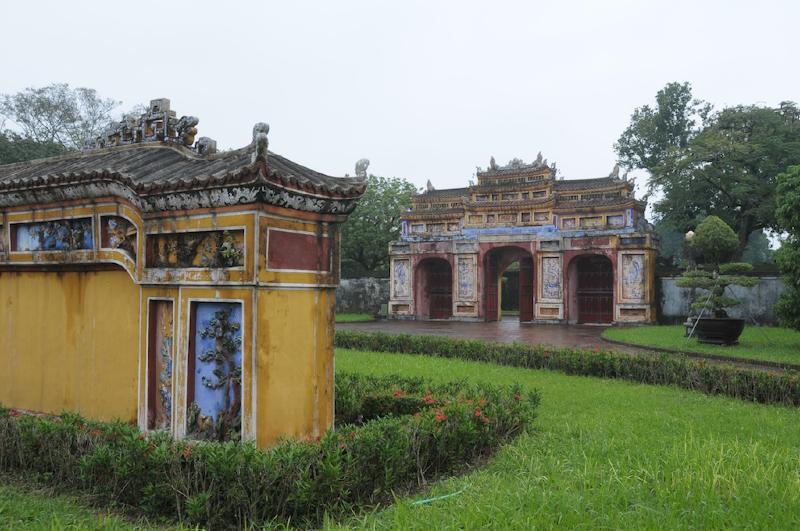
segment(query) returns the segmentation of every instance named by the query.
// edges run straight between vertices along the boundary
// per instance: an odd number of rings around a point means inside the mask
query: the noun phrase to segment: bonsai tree
[[[760,280],[743,275],[752,270],[752,265],[747,263],[725,263],[738,249],[739,241],[735,232],[723,220],[716,216],[707,216],[697,227],[696,231],[687,233],[688,248],[699,265],[695,268],[687,270],[677,282],[678,287],[699,288],[708,291],[696,295],[691,305],[691,309],[699,313],[705,309],[715,318],[728,318],[726,309],[741,303],[738,299],[725,295],[726,287],[733,285],[748,287],[755,286]]]

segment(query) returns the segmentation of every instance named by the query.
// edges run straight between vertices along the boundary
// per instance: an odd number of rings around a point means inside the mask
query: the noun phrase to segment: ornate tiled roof
[[[578,179],[568,179],[555,181],[555,188],[557,191],[578,190],[586,190],[604,188],[622,185],[627,182],[618,178],[612,177],[602,177],[600,178]]]
[[[261,124],[261,129],[254,131],[254,142],[248,146],[234,151],[206,154],[169,141],[155,141],[108,147],[32,161],[0,166],[0,206],[11,206],[113,195],[121,195],[148,210],[173,210],[197,207],[210,207],[261,201],[302,210],[336,213],[352,210],[366,186],[364,177],[336,178],[317,172],[267,150],[265,124]]]

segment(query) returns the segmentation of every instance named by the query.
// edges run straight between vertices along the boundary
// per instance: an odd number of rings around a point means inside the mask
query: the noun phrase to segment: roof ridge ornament
[[[366,158],[362,158],[357,161],[355,165],[355,173],[356,177],[363,178],[367,178],[367,168],[369,167],[370,161]]]
[[[194,116],[185,115],[178,119],[176,113],[170,109],[170,100],[166,98],[150,100],[149,110],[139,116],[126,115],[118,122],[112,122],[100,136],[85,142],[83,151],[117,146],[151,142],[165,142],[183,146],[192,149],[203,155],[209,155],[216,152],[216,142],[207,137],[203,137],[205,141],[195,144],[199,119]]]
[[[253,128],[253,137],[252,144],[255,148],[252,157],[252,162],[254,163],[259,160],[266,161],[268,154],[268,135],[270,128],[269,124],[264,122],[257,122]]]
[[[476,167],[476,174],[491,174],[501,172],[508,172],[528,170],[546,169],[544,168],[552,169],[548,164],[548,160],[544,158],[541,151],[539,151],[536,160],[530,163],[526,163],[520,158],[513,158],[505,165],[498,165],[493,156],[490,159],[488,167],[484,170],[479,166]]]

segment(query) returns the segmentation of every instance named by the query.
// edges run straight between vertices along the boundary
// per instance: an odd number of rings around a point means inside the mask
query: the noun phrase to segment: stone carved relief
[[[14,251],[63,251],[93,249],[92,221],[89,217],[78,219],[58,220],[43,222],[24,223],[13,226],[14,232]]]
[[[393,277],[393,295],[395,299],[410,298],[410,263],[408,259],[394,260]]]
[[[644,272],[644,254],[624,254],[622,260],[623,298],[640,300],[644,298],[645,283]]]
[[[102,237],[102,247],[121,250],[128,254],[134,261],[136,258],[137,230],[132,223],[123,217],[113,216],[107,216],[102,218],[101,223]]]
[[[559,257],[542,257],[542,298],[547,299],[556,299],[560,300],[562,298],[561,277],[562,277],[561,266]]]
[[[217,268],[240,267],[244,265],[244,230],[220,231],[181,232],[177,233],[153,234],[147,236],[147,247],[146,266],[153,268]]]
[[[459,257],[458,262],[458,291],[460,299],[470,299],[474,298],[475,291],[474,286],[475,278],[474,263],[471,257]]]

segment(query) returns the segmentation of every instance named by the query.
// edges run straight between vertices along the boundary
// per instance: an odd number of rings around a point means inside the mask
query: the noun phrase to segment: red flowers
[[[516,392],[513,397],[515,401],[521,401],[522,398],[520,392]]]
[[[398,389],[393,394],[394,397],[399,397],[403,396],[403,395],[402,391]]]
[[[432,397],[432,395],[429,390],[429,392],[423,397],[423,401],[428,405],[431,405],[435,403],[435,401]]]
[[[444,422],[448,418],[444,413],[442,409],[437,409],[435,413],[436,413],[435,420],[436,422],[440,423]]]
[[[482,412],[481,412],[480,408],[475,408],[473,415],[474,417],[479,418],[483,416]]]
[[[12,417],[17,417],[21,416],[21,413],[15,409],[10,409],[9,411],[9,415]]]

